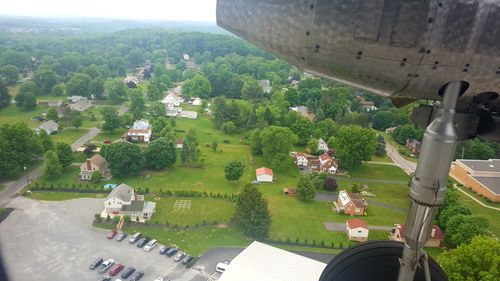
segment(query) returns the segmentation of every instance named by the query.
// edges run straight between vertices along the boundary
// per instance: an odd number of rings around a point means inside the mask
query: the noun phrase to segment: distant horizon
[[[216,25],[216,21],[200,21],[194,20],[158,19],[153,19],[131,18],[122,18],[100,17],[94,17],[86,16],[78,17],[50,16],[39,16],[17,15],[11,15],[3,14],[2,15],[0,11],[0,18],[25,19],[50,20],[69,20],[73,21],[86,20],[98,20],[130,22],[157,23],[186,23],[205,24]]]

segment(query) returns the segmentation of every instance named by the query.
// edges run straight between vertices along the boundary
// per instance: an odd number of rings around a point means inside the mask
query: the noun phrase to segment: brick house
[[[450,175],[456,180],[465,186],[480,194],[493,202],[500,202],[500,159],[480,160],[473,160],[457,159],[451,166]]]
[[[369,231],[368,226],[365,221],[358,218],[354,218],[354,219],[347,220],[346,223],[345,228],[346,234],[349,240],[352,241],[364,242],[368,240]]]
[[[104,177],[109,176],[108,164],[106,160],[101,156],[98,153],[91,158],[86,160],[86,162],[80,166],[80,171],[79,175],[81,180],[91,180],[92,178],[92,173],[96,171],[99,171]]]
[[[150,141],[152,133],[152,130],[148,120],[140,119],[142,120],[137,120],[135,121],[133,126],[124,134],[122,138],[128,141],[135,142],[144,142],[148,143]]]
[[[421,154],[420,153],[422,144],[417,140],[412,138],[408,138],[406,142],[406,147],[410,149],[412,153],[412,154],[417,155]]]
[[[349,193],[345,190],[340,190],[337,200],[334,204],[334,209],[337,213],[349,215],[359,215],[357,216],[363,215],[368,205],[368,203],[357,194],[353,193]]]
[[[444,235],[442,231],[439,226],[435,225],[434,225],[431,231],[431,235],[429,240],[425,243],[424,247],[440,247],[444,239]],[[404,243],[405,241],[405,225],[403,224],[395,224],[393,228],[390,233],[389,238],[390,240],[399,241]]]

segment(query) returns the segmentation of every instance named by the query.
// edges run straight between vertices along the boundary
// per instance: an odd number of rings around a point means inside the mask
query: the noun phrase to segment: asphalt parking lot
[[[94,214],[100,212],[103,206],[102,199],[79,199],[57,202],[40,202],[21,197],[17,197],[9,206],[16,209],[0,225],[0,250],[11,281],[37,280],[41,281],[76,280],[96,280],[103,275],[88,269],[89,264],[98,257],[112,258],[118,263],[123,263],[126,267],[133,266],[139,271],[145,272],[145,276],[140,280],[153,280],[160,276],[172,281],[176,280],[191,281],[206,281],[207,277],[192,269],[186,269],[182,264],[174,262],[172,258],[158,254],[159,246],[149,252],[128,243],[128,238],[121,242],[106,239],[108,231],[92,227],[91,223],[93,219]]]

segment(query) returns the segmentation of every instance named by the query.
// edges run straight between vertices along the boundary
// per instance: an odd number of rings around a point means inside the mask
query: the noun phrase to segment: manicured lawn
[[[66,128],[61,132],[59,132],[53,135],[51,135],[53,140],[56,142],[61,142],[66,143],[70,145],[79,139],[89,131],[86,129],[81,128],[77,129],[71,128]]]
[[[371,157],[371,161],[378,162],[393,163],[392,159],[386,155],[382,156],[378,156],[374,155]]]
[[[148,196],[147,199],[156,202],[156,212],[151,219],[154,222],[158,221],[158,223],[164,224],[168,221],[169,225],[175,225],[184,226],[188,225],[192,227],[196,224],[202,224],[203,222],[210,223],[217,221],[217,223],[228,223],[234,212],[234,203],[223,200],[210,198],[184,197],[166,197],[158,198],[159,200],[154,199],[152,196]],[[178,200],[187,200],[191,201],[191,207],[187,209],[174,209],[174,203]]]
[[[64,188],[66,184],[70,187],[74,184],[78,186],[80,183],[78,180],[78,175],[80,171],[79,167],[77,166],[69,165],[71,166],[64,167],[62,173],[61,177],[55,180],[50,181],[46,180],[42,177],[40,177],[37,181],[33,182],[33,184],[40,183],[38,184],[44,183],[47,185],[53,184],[54,187],[57,187],[60,183]]]
[[[402,169],[396,166],[389,165],[368,163],[364,163],[359,167],[355,169],[349,171],[350,177],[357,178],[362,178],[380,180],[409,181],[409,176],[404,173]]]
[[[16,84],[12,86],[8,86],[7,89],[8,87],[8,92],[11,96],[13,100],[17,95],[19,91],[20,85],[22,84]]]
[[[98,142],[102,142],[108,139],[112,141],[114,141],[121,138],[124,133],[127,132],[127,129],[117,129],[111,133],[106,131],[103,131],[96,136],[92,141]]]
[[[488,219],[489,223],[489,231],[497,237],[500,237],[500,211],[495,210],[483,207],[473,200],[467,196],[457,191],[460,196],[460,202],[465,206],[471,210],[474,215],[480,215]]]
[[[0,110],[0,125],[5,124],[26,123],[29,128],[34,128],[42,124],[42,122],[32,122],[31,119],[36,116],[40,116],[47,111],[48,107],[37,105],[33,110],[29,111],[24,110],[21,108],[14,105],[9,105],[9,106]]]
[[[107,195],[106,194],[94,193],[78,193],[70,192],[72,193],[66,192],[47,192],[43,191],[45,192],[32,192],[32,195],[29,196],[29,198],[46,201],[57,201],[68,200],[78,198],[103,198]]]

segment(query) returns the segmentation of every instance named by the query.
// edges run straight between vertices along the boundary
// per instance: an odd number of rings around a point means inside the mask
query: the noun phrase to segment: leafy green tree
[[[272,162],[275,157],[280,154],[287,154],[293,146],[297,141],[297,136],[288,128],[275,126],[271,126],[261,131],[261,137],[262,153],[264,158],[268,163]]]
[[[386,144],[385,140],[381,135],[377,136],[377,146],[375,151],[375,155],[379,156],[381,157],[386,155]]]
[[[317,138],[323,138],[324,140],[328,140],[329,138],[333,136],[337,133],[339,129],[339,125],[329,118],[327,118],[315,124],[314,136]]]
[[[143,154],[139,146],[130,143],[125,141],[120,141],[107,146],[106,153],[103,153],[105,158],[108,162],[108,166],[113,176],[120,177],[138,175],[142,171],[145,166],[145,159]]]
[[[90,82],[89,87],[89,91],[90,95],[95,97],[96,99],[100,99],[103,97],[104,89],[104,82],[102,78],[100,77],[96,77]]]
[[[144,99],[141,92],[136,90],[131,92],[130,97],[131,101],[130,110],[136,120],[141,119],[146,108]]]
[[[102,181],[103,177],[103,176],[100,171],[95,171],[93,172],[92,172],[91,176],[91,180],[92,182],[97,184],[98,183]]]
[[[46,119],[50,120],[57,121],[59,120],[58,115],[57,109],[53,107],[50,107],[47,112],[46,117]]]
[[[158,138],[149,144],[147,148],[145,149],[144,154],[146,161],[146,167],[153,170],[160,170],[173,165],[176,160],[176,147],[175,143],[165,138]]]
[[[101,110],[103,121],[102,129],[106,131],[113,132],[113,131],[121,126],[121,121],[116,109],[113,107],[106,106],[108,107],[103,107]]]
[[[260,101],[264,99],[264,93],[262,89],[262,88],[257,80],[250,78],[245,81],[245,83],[242,88],[241,93],[242,98],[246,100],[253,101]]]
[[[304,145],[308,143],[313,132],[313,125],[308,119],[300,117],[297,120],[294,124],[292,124],[290,128],[291,128],[292,132],[296,134],[298,138],[297,144],[302,145]]]
[[[336,190],[338,185],[335,178],[332,176],[327,176],[324,180],[323,185],[324,189],[328,191],[334,191]]]
[[[461,142],[457,145],[457,149],[455,151],[455,159],[478,159],[483,160],[492,159],[496,157],[496,152],[494,148],[486,142],[482,141],[478,139],[472,139],[474,140],[469,140]]]
[[[184,141],[183,146],[181,150],[181,160],[183,165],[191,165],[196,163],[198,159],[198,158],[195,141],[194,143],[192,139],[186,138]]]
[[[74,155],[70,145],[65,143],[57,143],[56,146],[56,151],[60,162],[63,167],[69,166],[74,160]]]
[[[0,109],[8,106],[9,104],[10,106],[11,98],[8,89],[5,84],[3,80],[3,79],[0,78]]]
[[[304,89],[315,89],[313,88],[320,89],[321,87],[321,80],[316,78],[306,78],[302,80],[300,80],[298,87],[299,91],[301,91]]]
[[[55,85],[54,85],[51,91],[51,95],[56,96],[63,96],[64,94],[65,89],[63,84],[57,84]]]
[[[457,203],[457,204],[452,205],[440,211],[438,216],[437,217],[437,221],[438,225],[440,225],[443,230],[446,231],[446,225],[450,218],[456,215],[463,215],[468,216],[472,214],[470,210],[461,204]]]
[[[43,151],[39,138],[32,129],[28,128],[25,123],[19,123],[15,124],[5,124],[0,126],[0,178],[4,179],[17,176],[22,172],[25,165],[42,155]]]
[[[244,233],[256,239],[262,239],[267,238],[271,223],[271,219],[268,207],[268,203],[259,190],[255,186],[248,184],[244,186],[243,190],[239,196],[236,205],[233,221],[244,230]]]
[[[215,139],[211,144],[211,147],[214,153],[215,152],[217,151],[218,143]]]
[[[395,116],[393,112],[387,111],[380,111],[374,114],[372,122],[374,124],[372,125],[374,129],[383,131],[388,128],[393,127],[394,125]]]
[[[319,154],[318,147],[318,139],[314,138],[312,138],[308,141],[307,146],[307,147],[310,153],[313,154]]]
[[[37,104],[36,96],[33,93],[29,92],[20,92],[15,96],[16,106],[21,107],[26,110],[31,110],[35,108]]]
[[[231,135],[236,133],[237,131],[236,125],[231,121],[227,121],[229,122],[226,122],[222,125],[221,130],[226,134]]]
[[[245,166],[243,162],[238,160],[232,160],[226,164],[224,169],[225,173],[225,177],[227,180],[234,181],[239,180],[243,174]]]
[[[489,227],[489,223],[487,219],[481,216],[468,215],[457,214],[448,219],[446,226],[447,233],[446,231],[445,241],[450,245],[454,247],[464,244],[470,243],[474,236],[483,235],[487,235],[487,228]]]
[[[166,112],[165,107],[162,103],[158,102],[153,102],[149,108],[149,112],[151,116],[156,117],[162,117],[166,115]],[[153,128],[154,130],[154,127]]]
[[[46,95],[51,94],[52,88],[56,85],[58,81],[58,77],[56,73],[54,71],[46,69],[42,69],[35,72],[34,75],[33,79],[36,84],[37,84],[41,91],[41,94]]]
[[[40,133],[39,131],[38,136],[44,152],[51,150],[54,150],[54,143],[52,139],[47,133],[45,130],[40,130]]]
[[[304,176],[302,176],[299,180],[297,184],[297,191],[299,199],[306,201],[308,201],[314,199],[316,192],[316,190],[313,185],[310,177]]]
[[[78,130],[78,128],[82,126],[83,122],[83,118],[80,112],[78,111],[72,110],[70,116],[70,125],[74,127],[75,127],[76,130]]]
[[[18,81],[19,75],[19,70],[16,66],[10,65],[6,65],[0,69],[0,74],[2,74],[5,78],[6,81],[5,82],[10,85],[14,84]]]
[[[352,125],[341,128],[336,136],[330,141],[336,151],[336,154],[342,164],[347,168],[355,168],[361,165],[361,162],[370,160],[375,151],[377,144],[376,135],[373,130],[356,125]]]
[[[69,96],[82,96],[89,97],[90,95],[90,91],[89,86],[92,79],[89,75],[82,73],[75,73],[69,80],[66,84],[66,86],[67,92]]]
[[[36,83],[32,81],[28,81],[28,82],[23,83],[20,85],[18,95],[21,94],[27,94],[29,93],[35,96],[39,96],[41,94],[41,90],[40,89]]]
[[[438,256],[438,262],[446,273],[448,277],[449,281],[496,281],[500,275],[500,270],[498,265],[500,264],[500,241],[489,237],[479,236],[475,236],[469,244],[463,244],[452,250],[445,251]]]
[[[112,104],[119,104],[123,102],[126,98],[127,94],[127,88],[121,80],[122,79],[113,79],[115,80],[106,81],[104,87],[109,99]]]
[[[212,90],[210,82],[205,76],[198,74],[191,79],[185,82],[182,88],[183,90],[183,94],[184,94],[189,97],[193,97],[208,98]]]
[[[405,125],[397,126],[392,134],[393,140],[402,145],[406,144],[407,139],[411,138],[418,139],[418,132],[416,128],[412,125],[408,124]]]
[[[60,177],[62,173],[62,166],[59,160],[57,154],[52,150],[50,150],[46,152],[45,157],[45,165],[43,174],[45,179],[50,180],[54,180]]]
[[[8,49],[4,51],[3,50],[0,54],[0,65],[13,65],[19,68],[20,69],[22,69],[26,67],[30,67],[32,65],[31,56],[25,50],[24,52],[16,51],[12,49]]]

